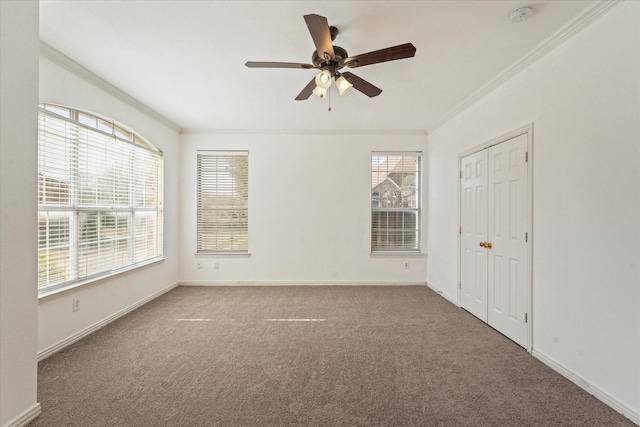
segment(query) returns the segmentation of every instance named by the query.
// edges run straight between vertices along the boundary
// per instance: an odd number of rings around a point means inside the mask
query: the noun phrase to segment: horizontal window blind
[[[371,252],[404,251],[420,251],[421,195],[421,153],[372,153],[371,195]]]
[[[248,152],[202,152],[197,154],[198,194],[197,221],[197,252],[248,252]]]
[[[63,287],[83,279],[94,277],[142,262],[162,255],[162,154],[158,149],[151,150],[149,142],[144,145],[136,144],[136,136],[125,128],[87,113],[59,106],[41,103],[39,117],[38,156],[38,195],[39,225],[38,288],[42,290]]]

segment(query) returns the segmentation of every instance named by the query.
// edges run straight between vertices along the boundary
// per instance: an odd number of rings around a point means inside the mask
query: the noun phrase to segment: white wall
[[[393,282],[424,284],[426,275],[426,260],[424,256],[370,256],[370,197],[371,151],[397,150],[426,151],[426,134],[384,134],[380,135],[304,133],[186,133],[181,136],[181,281],[200,283],[271,282],[320,283],[370,283]],[[196,150],[249,150],[249,257],[196,256]],[[196,269],[196,260],[202,260],[203,269]],[[410,269],[404,269],[403,261],[410,261]],[[215,260],[219,262],[220,269],[213,269]]]
[[[8,425],[24,416],[23,421],[39,411],[36,401],[37,377],[36,343],[37,339],[37,294],[36,290],[37,276],[36,256],[37,250],[36,208],[37,196],[36,166],[37,154],[38,29],[38,2],[13,2],[1,1],[0,6],[0,112],[0,340],[0,426]]]
[[[174,285],[179,281],[178,234],[179,213],[178,204],[179,135],[177,131],[151,118],[86,80],[47,59],[40,57],[40,101],[62,104],[103,115],[127,126],[160,148],[164,153],[164,255],[167,259],[163,262],[118,275],[112,278],[68,292],[40,299],[38,311],[38,351],[43,351],[81,333],[92,326],[165,289]],[[80,311],[72,312],[71,299],[80,299]]]
[[[630,1],[621,4],[483,99],[429,135],[429,189],[428,216],[429,251],[428,281],[453,299],[457,299],[457,157],[460,152],[527,124],[534,123],[533,182],[533,337],[534,355],[587,382],[594,393],[610,400],[622,411],[640,421],[640,30],[640,2]]]

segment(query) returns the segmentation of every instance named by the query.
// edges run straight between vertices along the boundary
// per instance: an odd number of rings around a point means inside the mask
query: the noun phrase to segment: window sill
[[[251,256],[250,252],[198,252],[194,254],[197,257],[205,257],[212,258],[220,256],[221,257],[230,257],[247,258]]]
[[[426,253],[421,252],[409,251],[404,252],[402,251],[389,251],[385,252],[370,252],[370,257],[387,257],[391,256],[404,257],[425,257]]]
[[[101,282],[112,278],[119,275],[162,262],[167,259],[165,257],[160,257],[106,273],[97,277],[92,277],[92,278],[75,282],[67,286],[50,290],[45,289],[38,293],[38,301],[42,302],[71,293],[79,291],[79,288],[83,288],[87,286],[99,284]]]

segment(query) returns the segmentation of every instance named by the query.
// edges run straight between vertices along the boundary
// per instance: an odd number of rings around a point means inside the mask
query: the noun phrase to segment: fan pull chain
[[[331,92],[330,87],[327,91],[328,95],[329,106],[328,109],[329,113],[331,110]]]

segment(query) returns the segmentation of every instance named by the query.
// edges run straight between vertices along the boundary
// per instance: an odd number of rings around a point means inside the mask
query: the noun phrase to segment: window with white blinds
[[[39,232],[38,251],[38,289],[42,292],[65,287],[80,281],[100,276],[162,256],[162,175],[163,161],[162,152],[124,127],[89,113],[51,104],[40,104],[38,144],[38,228]]]
[[[248,152],[209,152],[197,153],[198,195],[197,218],[197,253],[218,252],[248,252]]]
[[[400,153],[372,153],[371,196],[371,252],[420,252],[421,196],[421,173],[422,155],[418,152],[404,152]]]

